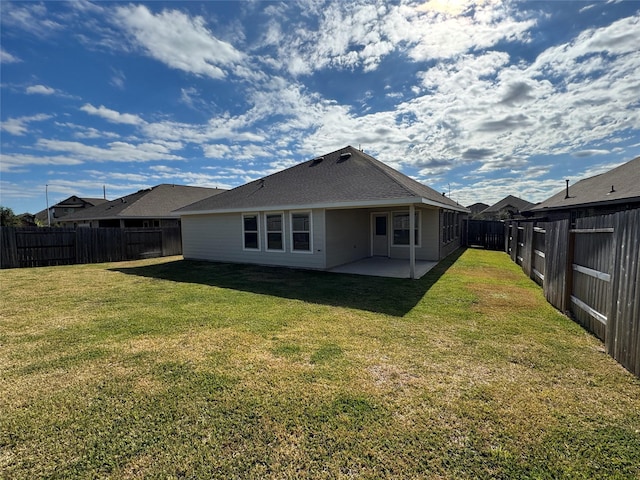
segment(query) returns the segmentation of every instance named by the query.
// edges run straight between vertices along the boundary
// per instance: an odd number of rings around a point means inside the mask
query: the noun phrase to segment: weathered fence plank
[[[569,219],[545,224],[545,237],[544,241],[545,261],[545,274],[543,286],[544,295],[548,302],[561,311],[565,311],[567,303],[565,286],[567,282],[567,262],[569,237]]]

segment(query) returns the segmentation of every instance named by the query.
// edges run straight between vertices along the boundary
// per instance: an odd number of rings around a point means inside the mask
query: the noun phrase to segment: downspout
[[[410,263],[409,270],[410,278],[415,280],[415,208],[414,204],[410,204],[409,209],[409,259]]]

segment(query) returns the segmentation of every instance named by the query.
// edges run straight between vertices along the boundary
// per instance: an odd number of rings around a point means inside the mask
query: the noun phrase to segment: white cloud
[[[110,84],[121,90],[123,90],[124,89],[126,77],[124,73],[120,70],[116,69],[112,69],[112,74],[110,82]]]
[[[166,10],[154,15],[146,6],[129,6],[116,8],[115,20],[149,56],[164,63],[170,67],[197,75],[210,77],[215,79],[224,78],[233,66],[243,61],[244,55],[230,44],[220,40],[206,27],[204,19],[198,16],[191,17],[177,10]]]
[[[31,94],[52,95],[56,93],[56,90],[50,87],[44,86],[46,85],[33,85],[26,88],[26,94]]]
[[[4,30],[8,27],[21,29],[37,37],[44,38],[50,35],[50,34],[63,28],[62,24],[53,20],[44,3],[38,3],[22,2],[18,3],[12,2],[3,2],[2,11],[2,22]]]
[[[141,125],[146,123],[143,119],[136,115],[124,113],[124,114],[107,108],[101,105],[100,107],[95,107],[90,104],[86,104],[79,109],[89,114],[97,116],[105,119],[110,122],[120,124],[137,125]]]
[[[42,121],[52,118],[52,115],[44,114],[38,114],[36,115],[19,117],[15,118],[10,118],[0,123],[0,129],[5,131],[13,135],[20,136],[25,135],[28,131],[28,123]]]
[[[65,165],[63,166],[78,165],[84,163],[82,160],[68,156],[63,155],[59,156],[43,156],[26,154],[12,153],[3,153],[2,158],[2,162],[0,162],[0,170],[4,173],[15,173],[23,171],[27,171],[26,167],[34,165],[42,166],[51,165]]]
[[[511,13],[509,5],[499,1],[461,1],[453,2],[431,1],[418,8],[405,4],[388,6],[381,4],[374,5],[366,1],[332,2],[323,7],[317,25],[304,17],[292,25],[281,25],[278,19],[284,15],[280,10],[273,15],[271,23],[263,36],[261,46],[275,46],[277,59],[264,58],[265,63],[274,66],[283,65],[292,75],[304,75],[327,68],[375,70],[383,59],[393,53],[406,54],[415,61],[450,58],[475,50],[490,48],[502,41],[528,42],[528,32],[536,23],[532,19],[518,20]],[[296,9],[300,5],[292,4],[290,9]]]
[[[21,62],[21,60],[17,57],[13,55],[5,50],[0,45],[0,63],[6,64],[15,63]]]
[[[55,151],[64,152],[72,158],[79,158],[88,161],[104,162],[108,161],[115,162],[142,162],[160,160],[185,160],[181,157],[171,153],[169,149],[162,145],[154,143],[131,144],[124,142],[114,142],[108,143],[106,148],[88,145],[79,142],[39,139],[36,144],[37,148],[49,151]]]

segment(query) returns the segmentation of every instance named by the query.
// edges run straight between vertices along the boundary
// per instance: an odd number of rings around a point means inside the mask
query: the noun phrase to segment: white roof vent
[[[340,158],[339,161],[345,161],[351,157],[353,153],[347,152],[344,153],[340,154]]]
[[[317,157],[312,160],[312,165],[316,165],[320,163],[324,160],[324,157],[322,156],[318,157]]]

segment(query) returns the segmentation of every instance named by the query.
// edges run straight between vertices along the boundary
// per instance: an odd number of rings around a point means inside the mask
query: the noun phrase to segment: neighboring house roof
[[[85,209],[75,212],[64,217],[64,222],[72,222],[94,220],[144,218],[175,218],[172,211],[192,203],[225,192],[221,189],[166,184],[162,184],[151,188],[139,191],[135,193]]]
[[[602,204],[608,204],[634,202],[640,202],[640,156],[605,173],[581,180],[574,184],[569,186],[569,195],[566,199],[566,188],[532,208],[530,210],[536,212],[569,208],[574,207],[587,207]]]
[[[424,203],[444,208],[467,212],[465,208],[434,190],[412,179],[359,150],[348,146],[339,150],[308,161],[193,204],[181,209],[176,212],[184,215],[194,214],[248,211],[255,209],[266,209],[281,210],[312,208],[338,208],[415,203]]]
[[[79,209],[86,208],[108,202],[108,200],[101,198],[78,197],[78,196],[73,195],[51,206],[49,210],[55,210],[56,207],[60,207],[64,208],[75,207]],[[42,222],[47,221],[47,209],[43,209],[35,214],[35,219],[36,219]],[[57,220],[63,217],[58,217]]]
[[[87,204],[94,206],[107,202],[109,200],[102,198],[98,198],[78,197],[74,195],[64,200],[57,203],[52,207],[62,206],[67,207],[74,206],[81,207]]]
[[[504,210],[508,210],[523,211],[530,209],[534,204],[518,197],[512,195],[508,195],[508,196],[482,211],[481,214],[489,214],[498,213]]]
[[[479,213],[489,207],[490,206],[484,203],[478,202],[466,207],[472,212],[470,213],[475,214]]]

